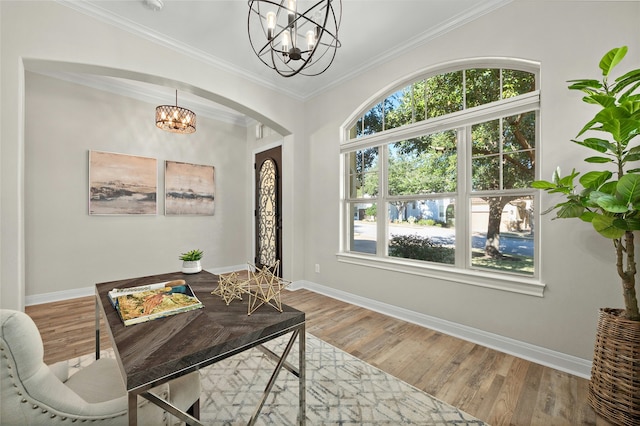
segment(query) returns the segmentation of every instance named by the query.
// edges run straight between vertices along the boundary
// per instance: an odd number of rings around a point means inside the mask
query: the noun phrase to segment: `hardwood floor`
[[[492,425],[542,426],[579,425],[605,425],[604,420],[598,419],[586,400],[588,381],[571,375],[356,306],[305,290],[283,291],[282,302],[306,312],[307,332],[323,340]],[[26,307],[26,311],[34,320],[42,334],[45,350],[45,362],[50,363],[93,352],[95,348],[95,303],[93,297],[84,298]],[[101,332],[102,348],[111,346],[104,328]]]

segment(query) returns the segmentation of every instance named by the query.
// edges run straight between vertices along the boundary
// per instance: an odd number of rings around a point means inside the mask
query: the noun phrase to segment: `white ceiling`
[[[79,1],[57,0],[59,3],[171,48],[196,57],[214,66],[235,72],[262,85],[280,90],[298,99],[308,99],[326,88],[352,78],[378,64],[417,46],[506,4],[513,0],[342,0],[342,20],[338,35],[342,46],[338,50],[333,64],[325,73],[313,77],[298,75],[288,78],[282,77],[262,63],[253,52],[247,36],[247,20],[249,8],[247,0],[162,0],[163,7],[158,11],[150,9],[144,0],[85,0]],[[310,1],[299,0],[299,9]]]

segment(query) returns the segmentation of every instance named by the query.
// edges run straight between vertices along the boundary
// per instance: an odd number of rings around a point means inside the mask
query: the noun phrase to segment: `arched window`
[[[466,273],[479,272],[498,276],[505,275],[532,281],[538,277],[534,217],[537,192],[529,188],[536,175],[540,98],[538,87],[539,66],[530,62],[498,59],[459,63],[439,68],[400,84],[376,97],[345,124],[341,148],[343,177],[342,217],[344,233],[341,245],[341,254],[366,260],[386,262],[386,268],[394,264],[422,271],[431,269]]]

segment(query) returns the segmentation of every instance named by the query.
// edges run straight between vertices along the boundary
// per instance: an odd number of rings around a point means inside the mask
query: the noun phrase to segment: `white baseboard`
[[[83,297],[91,296],[95,295],[95,286],[81,288],[40,294],[28,296],[25,297],[25,306],[35,305]],[[247,264],[243,264],[239,265],[217,268],[213,268],[205,269],[209,272],[215,274],[229,273],[229,272],[242,270],[247,268]]]
[[[74,289],[35,295],[25,297],[25,306],[29,306],[77,298],[91,296],[95,295],[95,287],[86,287],[82,288]]]
[[[592,362],[584,359],[502,336],[402,308],[304,280],[300,280],[293,283],[288,289],[295,290],[303,288],[349,303],[409,322],[484,346],[530,361],[584,378],[589,380]]]
[[[587,379],[590,379],[591,361],[495,334],[391,305],[304,280],[294,281],[288,288],[294,291],[302,288],[340,300],[437,331],[512,355],[543,365]],[[95,294],[95,287],[83,288],[26,296],[25,301],[27,306],[53,302],[75,298],[91,296]],[[246,264],[226,267],[205,269],[214,274],[218,274],[241,270],[246,268]]]

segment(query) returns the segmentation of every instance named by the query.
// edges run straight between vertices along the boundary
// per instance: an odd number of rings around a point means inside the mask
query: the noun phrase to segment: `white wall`
[[[203,268],[215,268],[244,263],[247,249],[247,230],[242,216],[247,210],[245,194],[248,177],[241,166],[246,162],[246,127],[198,116],[196,133],[181,135],[162,131],[154,126],[155,105],[29,72],[26,76],[25,188],[26,296],[90,287],[99,282],[180,270],[179,254],[198,247],[206,253],[202,261]],[[157,215],[88,216],[88,150],[113,152],[155,158],[157,162],[158,190]],[[166,160],[215,166],[215,216],[164,216],[164,164]]]
[[[569,142],[590,118],[590,109],[581,105],[580,94],[567,90],[566,79],[599,77],[598,61],[607,50],[626,44],[630,51],[619,71],[640,65],[640,2],[517,1],[424,45],[320,96],[307,103],[307,132],[309,136],[309,192],[315,195],[309,199],[309,210],[305,274],[306,280],[403,308],[585,359],[592,359],[598,308],[605,306],[622,307],[621,286],[614,268],[614,254],[611,243],[592,232],[588,223],[552,221],[545,216],[537,231],[542,233],[542,279],[547,287],[543,298],[528,296],[424,277],[340,263],[335,256],[339,246],[339,126],[368,99],[379,90],[411,73],[450,61],[474,57],[513,57],[541,62],[542,135],[539,147],[543,177],[548,177],[559,163],[565,171],[582,164],[575,161],[589,155]],[[553,203],[552,198],[544,196],[542,204],[546,207]],[[320,264],[321,274],[314,273],[314,264]]]
[[[33,124],[25,119],[25,68],[34,71],[58,70],[93,73],[130,78],[188,91],[234,108],[286,135],[283,141],[283,156],[301,163],[305,150],[303,140],[303,109],[300,102],[195,58],[163,47],[51,1],[36,2],[2,1],[0,5],[0,89],[2,93],[0,116],[3,125],[0,131],[0,181],[1,185],[0,246],[0,306],[19,309],[25,305],[25,276],[34,277],[39,273],[26,263],[27,244],[25,236],[34,230],[26,230],[26,218],[37,213],[25,210],[29,207],[25,185],[27,175],[25,130]],[[303,265],[301,251],[292,249],[301,245],[303,200],[292,193],[297,184],[292,173],[284,177],[285,186],[284,197],[286,204],[284,219],[288,226],[284,231],[284,255],[287,259],[284,275],[291,279],[301,278]],[[224,251],[229,241],[217,240],[213,253]],[[135,270],[152,270],[157,263],[153,261]],[[192,235],[180,243],[185,246],[191,246]],[[245,219],[241,235],[248,236]],[[247,261],[246,254],[233,265]],[[58,284],[51,283],[50,291],[56,291]],[[250,218],[252,211],[238,212]],[[240,166],[245,170],[248,160]],[[225,190],[218,186],[220,196]],[[218,174],[220,184],[223,177]],[[171,269],[168,264],[163,270]]]
[[[1,80],[0,181],[1,185],[0,242],[0,304],[4,307],[21,307],[24,301],[24,280],[42,273],[23,259],[26,252],[33,249],[31,233],[44,231],[30,227],[31,221],[47,221],[30,208],[35,201],[24,187],[34,184],[28,169],[32,156],[24,136],[24,63],[32,64],[34,59],[55,66],[89,65],[99,69],[109,67],[181,85],[186,89],[197,88],[229,100],[256,119],[283,132],[285,253],[285,277],[324,285],[421,313],[590,360],[598,307],[621,305],[620,286],[614,272],[610,243],[593,234],[584,223],[543,220],[538,229],[542,234],[542,278],[547,286],[543,299],[445,281],[339,263],[335,255],[338,249],[339,179],[339,127],[359,106],[383,87],[408,74],[448,61],[474,57],[491,56],[514,57],[542,62],[542,135],[540,144],[542,175],[547,177],[558,164],[569,170],[574,159],[586,156],[568,142],[589,117],[589,111],[581,105],[578,94],[566,90],[566,79],[597,76],[597,62],[607,49],[627,43],[630,49],[625,67],[640,64],[640,3],[624,1],[517,1],[369,71],[302,104],[208,65],[94,20],[52,2],[0,2],[0,6]],[[261,146],[247,137],[247,156]],[[138,103],[122,99],[118,101],[140,113]],[[30,140],[36,130],[28,122],[26,126]],[[172,218],[158,217],[154,219],[165,225]],[[221,250],[226,242],[219,241],[212,251]],[[314,273],[314,264],[321,264],[321,274]],[[73,203],[81,202],[77,195],[68,195]],[[246,229],[251,221],[250,212],[244,218]],[[545,207],[553,201],[548,197],[543,197]],[[56,211],[56,217],[64,219],[63,211]],[[173,262],[174,248],[166,258]],[[245,193],[245,206],[252,199]],[[78,139],[74,139],[74,149],[79,149]],[[86,100],[75,99],[74,107]],[[83,217],[85,224],[96,218]],[[154,263],[140,269],[154,269]],[[49,253],[56,247],[44,247]]]

